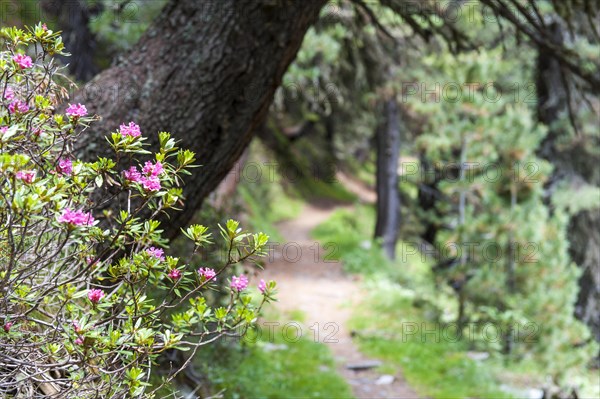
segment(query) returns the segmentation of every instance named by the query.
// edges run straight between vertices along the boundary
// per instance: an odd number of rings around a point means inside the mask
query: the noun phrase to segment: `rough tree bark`
[[[568,182],[572,189],[588,184],[600,186],[600,178],[597,167],[600,160],[597,154],[587,150],[585,141],[576,142],[573,146],[561,148],[559,141],[567,132],[553,124],[567,115],[569,98],[566,85],[564,68],[551,51],[540,47],[537,62],[537,70],[538,120],[549,127],[549,131],[540,148],[540,155],[552,163],[555,167],[548,189],[553,192],[553,186],[560,182]],[[583,271],[579,282],[580,291],[576,306],[576,316],[590,327],[595,336],[596,340],[600,342],[600,233],[597,228],[600,223],[600,208],[580,211],[571,218],[568,231],[570,245],[569,252],[572,259]],[[553,22],[550,26],[556,43],[560,45],[563,41],[563,30],[558,22]]]
[[[307,30],[316,20],[325,0],[305,0],[301,1],[281,0],[171,0],[158,18],[130,52],[117,60],[116,65],[101,73],[79,91],[71,101],[85,103],[90,112],[100,115],[104,119],[95,125],[96,135],[89,134],[76,151],[85,158],[103,153],[106,149],[103,134],[116,130],[121,123],[133,120],[140,125],[144,134],[156,142],[158,131],[168,131],[181,141],[180,146],[196,151],[198,161],[203,167],[195,171],[193,179],[188,179],[184,192],[186,204],[182,212],[175,213],[165,227],[165,236],[172,237],[178,233],[179,227],[189,221],[204,199],[219,183],[232,167],[251,140],[254,131],[263,122],[275,91],[286,69],[295,57]]]
[[[399,109],[394,97],[385,101],[383,105],[384,118],[376,130],[376,146],[377,156],[376,167],[377,217],[375,231],[375,237],[382,238],[382,246],[387,256],[391,259],[395,259],[395,250],[398,233],[400,213],[400,197],[398,191],[398,166],[400,139],[400,128]]]

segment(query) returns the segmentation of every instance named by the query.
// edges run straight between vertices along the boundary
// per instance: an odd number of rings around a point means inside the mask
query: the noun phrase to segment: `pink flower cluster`
[[[153,165],[150,161],[146,161],[144,166],[143,169],[143,173],[149,176],[154,176],[154,177],[158,176],[163,173],[164,170],[162,165],[160,161],[158,161],[154,164]]]
[[[66,109],[66,113],[68,116],[75,117],[82,117],[87,115],[87,110],[85,106],[79,103],[74,105],[73,104],[69,104],[68,108]]]
[[[6,87],[6,88],[4,92],[4,98],[8,100],[10,100],[14,99],[15,93],[14,95],[14,90],[10,87]]]
[[[66,223],[75,226],[92,225],[95,221],[94,217],[88,212],[84,212],[80,210],[76,210],[74,211],[68,208],[63,211],[63,212],[58,218],[58,222],[62,223]]]
[[[84,340],[82,336],[79,336],[83,331],[78,321],[74,320],[72,323],[74,331],[78,336],[74,342],[74,343],[78,345],[82,345],[84,344]],[[92,300],[90,296],[91,291],[98,291],[101,293],[100,298],[98,301],[104,296],[104,293],[100,290],[90,290],[90,292],[88,292],[88,297],[91,301]],[[97,303],[97,301],[93,301],[91,302]],[[93,295],[97,295],[99,294],[95,294]]]
[[[93,256],[89,256],[85,258],[86,263],[87,265],[91,265],[95,263],[97,263],[97,261],[95,261],[95,257]]]
[[[141,180],[142,175],[141,174],[135,166],[131,166],[129,170],[122,171],[126,179],[133,182],[140,182]]]
[[[164,251],[162,249],[153,247],[149,247],[151,248],[146,249],[147,254],[161,261],[165,261],[164,255]]]
[[[135,166],[131,166],[130,169],[123,172],[126,179],[133,182],[142,184],[145,190],[152,191],[157,191],[161,189],[161,184],[158,176],[163,173],[164,169],[160,161],[158,161],[154,164],[148,160],[142,169],[143,175]]]
[[[31,57],[28,56],[23,54],[17,54],[11,59],[22,69],[24,69],[31,68],[33,64],[32,61]]]
[[[27,103],[20,100],[16,100],[12,102],[11,102],[8,107],[10,113],[13,114],[17,112],[22,113],[26,113],[29,109],[29,107]]]
[[[267,286],[264,280],[262,279],[261,279],[258,285],[259,292],[260,291],[263,295],[266,292],[267,288]]]
[[[182,276],[180,270],[176,269],[172,269],[168,274],[167,276],[172,279],[174,280],[178,280]]]
[[[138,137],[141,136],[141,131],[139,125],[133,122],[131,122],[127,125],[125,124],[121,124],[119,130],[122,136]]]
[[[212,279],[216,282],[216,273],[214,269],[206,267],[207,268],[199,268],[198,271],[199,275],[205,279],[207,281]]]
[[[12,322],[6,322],[3,327],[3,328],[6,333],[10,332],[11,327],[15,324]]]
[[[26,183],[32,183],[35,177],[36,173],[37,172],[33,171],[28,170],[26,171],[20,171],[16,172],[15,176],[16,178],[21,180]]]
[[[232,289],[236,289],[239,293],[240,292],[247,288],[248,284],[248,278],[244,275],[243,274],[238,277],[234,276],[233,275],[231,283],[230,285]]]
[[[72,171],[72,162],[70,159],[66,158],[61,158],[58,163],[57,168],[57,172],[64,175],[71,175]]]
[[[144,188],[145,189],[149,191],[159,191],[161,188],[160,179],[159,181],[158,177],[152,176],[148,176],[150,177],[142,177],[142,181],[141,182]]]
[[[92,303],[97,304],[105,295],[105,294],[102,290],[98,289],[90,289],[88,292],[88,298]]]

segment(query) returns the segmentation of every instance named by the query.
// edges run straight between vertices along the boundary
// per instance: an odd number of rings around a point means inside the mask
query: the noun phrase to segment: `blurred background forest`
[[[235,215],[251,229],[267,232],[275,243],[272,256],[263,262],[264,272],[248,264],[247,273],[277,278],[281,302],[270,307],[261,322],[276,322],[274,340],[263,333],[258,339],[226,340],[200,353],[166,396],[249,398],[318,397],[543,398],[599,398],[600,282],[600,118],[600,7],[592,0],[547,1],[503,0],[459,1],[333,0],[321,7],[319,19],[309,28],[260,125],[251,127],[253,139],[231,168],[218,173],[220,183],[193,212],[193,218],[209,226]],[[71,78],[82,86],[132,52],[167,4],[166,0],[3,1],[3,26],[45,22],[51,29],[63,31],[64,46],[74,55],[64,59]],[[316,339],[315,321],[336,323],[343,344],[323,342],[327,329]],[[281,327],[292,321],[301,327],[303,338],[288,340]],[[199,265],[218,260],[220,247],[198,257]],[[303,291],[313,286],[321,290],[303,306]],[[175,238],[169,251],[182,253],[191,250]],[[246,101],[253,102],[256,88],[240,87]],[[211,143],[195,135],[196,146],[211,148]],[[338,291],[345,295],[337,299],[321,295]],[[229,18],[227,12],[205,18]],[[338,350],[345,345],[353,351],[351,355]],[[194,134],[174,129],[174,136]],[[236,80],[236,74],[216,77]]]

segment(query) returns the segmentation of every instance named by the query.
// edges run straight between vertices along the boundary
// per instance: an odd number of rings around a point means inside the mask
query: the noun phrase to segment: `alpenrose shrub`
[[[220,289],[215,283],[224,269],[263,254],[268,236],[243,232],[236,221],[230,220],[219,230],[229,249],[228,260],[220,266],[192,265],[164,253],[165,245],[156,216],[181,204],[181,176],[188,173],[194,161],[194,153],[177,148],[169,133],[159,132],[160,149],[155,154],[146,150],[144,133],[134,121],[126,121],[107,137],[114,154],[89,163],[77,159],[72,152],[74,142],[96,133],[89,127],[97,117],[90,116],[84,104],[69,104],[64,113],[58,113],[54,108],[64,101],[66,90],[54,81],[61,73],[51,57],[64,52],[60,35],[40,24],[26,30],[2,28],[3,50],[0,55],[0,288],[0,396],[4,398],[100,398],[153,397],[158,387],[149,385],[150,374],[160,355],[171,350],[191,350],[191,357],[198,348],[224,335],[243,333],[255,321],[262,306],[273,298],[275,283],[261,281],[257,288],[263,300],[257,306],[251,303],[246,275],[234,276],[229,286],[229,301],[223,307],[211,308],[202,295],[209,289]],[[205,226],[193,225],[182,232],[200,249],[212,239]],[[172,369],[162,382],[167,384],[180,369]]]

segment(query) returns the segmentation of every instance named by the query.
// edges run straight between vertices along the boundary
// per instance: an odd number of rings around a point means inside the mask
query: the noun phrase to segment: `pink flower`
[[[8,129],[8,127],[7,126],[3,126],[1,127],[0,128],[0,133],[5,134]]]
[[[13,89],[9,86],[8,88],[7,86],[4,92],[4,98],[8,100],[12,100],[14,97],[14,93]]]
[[[216,281],[216,274],[215,270],[207,267],[208,268],[200,268],[198,271],[199,275],[205,279],[207,281],[212,279]]]
[[[70,159],[66,158],[61,158],[58,163],[57,170],[60,173],[66,175],[70,175],[72,172],[72,162]]]
[[[263,295],[266,292],[267,288],[267,286],[264,280],[262,279],[261,279],[258,285],[259,292],[260,291]]]
[[[35,171],[18,171],[15,175],[16,178],[21,180],[26,183],[32,183],[35,177],[36,173]]]
[[[238,292],[242,291],[247,288],[248,284],[248,280],[246,276],[242,274],[238,277],[234,276],[232,278],[231,284],[230,284],[232,289],[236,289]]]
[[[72,323],[74,330],[76,333],[80,333],[82,330],[80,325],[77,321],[73,321]]]
[[[168,277],[174,280],[179,280],[177,279],[181,278],[181,272],[177,269],[173,269],[168,273]]]
[[[164,256],[164,252],[162,249],[153,247],[149,247],[151,248],[146,249],[146,252],[151,256],[162,261],[166,260],[165,259]]]
[[[13,61],[22,69],[24,69],[31,68],[33,64],[32,65],[32,60],[29,56],[22,54],[15,54],[17,55],[13,56]]]
[[[58,217],[58,222],[63,223],[67,223],[71,225],[78,226],[89,225],[93,225],[95,220],[91,214],[91,213],[80,211],[81,210],[74,211],[68,208],[63,211],[63,212],[59,218]]]
[[[156,177],[161,174],[164,170],[162,165],[160,161],[158,161],[154,164],[147,160],[143,168],[143,173],[148,176],[155,177]]]
[[[79,337],[73,342],[78,345],[83,345],[84,343],[84,341],[82,337]]]
[[[82,117],[87,115],[87,110],[85,106],[79,103],[75,105],[69,104],[69,106],[66,110],[66,114],[69,116],[74,117]]]
[[[90,289],[88,292],[88,298],[92,303],[97,304],[105,295],[105,294],[102,290],[98,289]]]
[[[123,124],[120,125],[120,132],[122,136],[139,137],[141,134],[140,126],[133,122],[131,122],[127,125]]]
[[[161,185],[160,181],[158,177],[152,176],[148,177],[143,177],[141,178],[141,182],[144,188],[145,189],[149,191],[157,191],[161,189]]]
[[[12,115],[13,114],[17,112],[22,113],[28,112],[29,108],[28,104],[20,100],[16,100],[12,102],[8,105],[9,111]]]
[[[4,324],[3,328],[6,333],[8,333],[13,325],[15,323],[11,322],[8,322]]]
[[[88,266],[98,267],[101,263],[99,260],[95,260],[97,259],[93,256],[89,256],[85,258],[85,260]]]
[[[44,22],[42,25],[42,29],[45,31],[49,30],[48,29],[46,24]]]
[[[123,173],[126,179],[133,182],[140,183],[141,181],[141,174],[135,166],[131,166],[129,170],[124,171]]]

